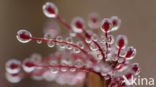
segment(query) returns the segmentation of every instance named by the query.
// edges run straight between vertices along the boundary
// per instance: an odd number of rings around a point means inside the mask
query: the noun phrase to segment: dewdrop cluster
[[[19,30],[16,35],[17,39],[22,43],[27,43],[33,40],[40,44],[45,42],[50,49],[56,47],[57,49],[55,53],[53,53],[46,57],[42,57],[41,55],[36,53],[27,58],[21,62],[20,60],[14,59],[9,60],[6,64],[6,77],[10,83],[16,83],[20,82],[23,78],[31,78],[37,80],[55,81],[59,84],[63,85],[65,84],[72,85],[83,84],[84,80],[86,79],[87,73],[92,72],[100,76],[106,82],[108,87],[125,87],[128,85],[124,81],[123,75],[125,75],[128,80],[131,80],[132,76],[138,75],[140,71],[139,64],[135,63],[131,64],[130,61],[135,57],[136,53],[136,49],[132,46],[128,46],[127,36],[123,35],[118,35],[115,40],[111,32],[117,31],[120,26],[121,21],[117,16],[113,16],[109,18],[104,18],[101,20],[98,14],[94,13],[90,14],[88,23],[85,22],[83,18],[79,17],[75,17],[69,25],[59,14],[57,8],[52,2],[48,2],[43,5],[42,9],[45,16],[52,19],[56,19],[66,27],[69,31],[69,36],[61,36],[59,32],[61,32],[57,23],[53,21],[48,23],[46,28],[44,31],[44,37],[40,38],[33,37],[31,33],[24,29]]]

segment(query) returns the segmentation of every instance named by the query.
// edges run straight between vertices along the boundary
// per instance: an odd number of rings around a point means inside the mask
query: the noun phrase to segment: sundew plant
[[[135,57],[136,53],[136,49],[132,46],[128,46],[127,36],[123,35],[118,35],[116,40],[111,33],[119,29],[121,21],[117,16],[113,16],[109,18],[103,18],[102,21],[97,13],[93,13],[89,15],[89,19],[87,23],[85,23],[84,19],[80,17],[75,17],[69,25],[59,14],[57,7],[52,2],[48,2],[43,5],[42,10],[46,17],[52,19],[56,19],[66,27],[69,31],[69,35],[66,37],[64,37],[59,34],[60,32],[56,22],[49,22],[46,29],[44,31],[44,36],[40,38],[33,37],[31,33],[25,29],[21,29],[16,33],[17,40],[22,43],[27,43],[31,41],[35,41],[39,44],[46,42],[49,48],[53,48],[56,46],[57,50],[53,53],[46,57],[42,57],[41,55],[36,53],[32,55],[24,60],[22,62],[16,59],[11,59],[6,62],[6,77],[8,81],[12,83],[16,83],[20,82],[23,78],[31,78],[35,80],[39,80],[54,81],[61,85],[74,85],[87,84],[83,86],[85,86],[89,83],[87,81],[88,73],[92,73],[96,74],[100,77],[104,87],[128,87],[127,83],[124,80],[123,75],[129,80],[134,76],[138,75],[140,71],[139,63],[129,63]]]

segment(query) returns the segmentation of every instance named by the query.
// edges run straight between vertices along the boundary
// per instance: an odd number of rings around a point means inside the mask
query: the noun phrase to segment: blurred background
[[[50,1],[56,4],[59,10],[59,14],[64,18],[70,23],[71,19],[76,16],[82,16],[87,22],[88,13],[96,12],[100,14],[101,18],[105,17],[118,16],[123,21],[119,30],[113,33],[114,36],[117,36],[119,34],[123,34],[127,35],[129,44],[133,46],[137,49],[137,55],[133,61],[140,63],[141,67],[141,77],[147,78],[151,78],[151,77],[156,79],[156,68],[155,70],[156,62],[156,56],[155,58],[156,52],[156,21],[156,0],[0,0],[0,66],[0,87],[56,87],[70,87],[68,86],[61,86],[53,82],[49,83],[44,81],[36,81],[29,79],[25,79],[21,82],[17,84],[12,84],[8,82],[5,78],[5,62],[9,59],[14,58],[22,60],[27,57],[28,57],[33,53],[39,53],[45,56],[55,51],[55,49],[49,49],[46,44],[37,45],[35,41],[25,44],[20,43],[15,36],[17,31],[22,28],[26,29],[32,33],[36,37],[43,37],[43,29],[45,24],[49,19],[45,17],[42,11],[42,6],[45,2]],[[67,33],[66,29],[60,24],[62,32]],[[140,86],[143,87],[148,87],[146,86]],[[51,19],[54,20],[56,19]]]

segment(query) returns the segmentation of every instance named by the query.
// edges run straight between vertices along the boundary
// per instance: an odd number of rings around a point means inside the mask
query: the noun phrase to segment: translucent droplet
[[[92,39],[87,38],[85,39],[86,43],[91,43]]]
[[[125,49],[121,49],[119,56],[121,57],[125,57],[126,52]]]
[[[34,69],[35,71],[35,67],[33,66],[35,66],[32,60],[30,59],[26,59],[23,61],[23,65],[22,66],[24,71],[29,73],[33,71]]]
[[[43,8],[43,12],[45,15],[46,16],[49,18],[55,18],[58,14],[58,10],[56,6],[52,3],[51,2],[47,2],[43,5],[42,10]]]
[[[62,36],[58,36],[57,35],[56,40],[61,42],[62,40],[63,42],[63,37]],[[56,45],[59,45],[63,43],[61,43],[56,43]]]
[[[124,62],[124,58],[119,58],[118,61],[118,63],[123,63]]]
[[[112,23],[112,27],[111,31],[115,31],[118,30],[119,26],[120,27],[121,20],[116,16],[112,16],[111,19]]]
[[[98,48],[94,43],[93,41],[90,45],[90,49],[93,51],[99,50],[98,49]]]
[[[36,53],[35,53],[31,55],[31,60],[36,63],[40,63],[41,62],[42,56],[40,54]]]
[[[73,48],[74,53],[80,53],[80,49],[76,48]]]
[[[62,59],[61,61],[61,65],[72,65],[72,60],[68,59]]]
[[[101,61],[103,58],[104,57],[100,54],[97,54],[96,60],[99,61]]]
[[[89,19],[88,24],[89,28],[94,29],[98,29],[99,27],[99,15],[97,13],[93,13],[89,15]]]
[[[104,33],[109,32],[110,32],[110,30],[112,26],[111,20],[108,18],[104,18],[102,21],[101,25],[101,29]]]
[[[62,59],[61,61],[61,65],[71,65],[72,62],[68,59]],[[62,72],[66,72],[68,69],[69,68],[63,67],[60,69]]]
[[[37,43],[40,44],[42,43],[42,40],[36,40]]]
[[[62,72],[66,72],[68,69],[64,67],[60,69]]]
[[[77,70],[74,68],[69,69],[70,72],[75,72]]]
[[[67,49],[71,50],[73,47],[72,46],[67,44],[66,47]]]
[[[9,82],[13,83],[17,83],[21,81],[22,79],[22,77],[18,74],[14,74],[6,73],[6,77]]]
[[[66,44],[64,43],[59,43],[59,47],[61,48],[65,48],[66,46]]]
[[[72,37],[67,37],[66,40],[68,43],[73,43],[73,41]]]
[[[133,73],[128,71],[127,71],[125,75],[126,79],[130,80],[133,76]],[[128,84],[128,83],[127,82],[127,84]]]
[[[82,31],[83,28],[84,30],[84,20],[80,17],[75,17],[72,21],[71,25],[74,32],[79,33],[83,32]]]
[[[51,40],[49,40],[47,44],[49,46],[47,47],[53,48],[55,46],[55,42],[54,42]]]
[[[136,53],[136,49],[133,47],[131,46],[127,48],[127,52],[125,56],[126,59],[129,60],[133,59],[135,57]]]
[[[49,40],[53,38],[53,34],[52,36],[51,33],[48,33],[44,34],[44,39]]]
[[[118,35],[116,40],[116,44],[118,48],[123,49],[125,48],[128,43],[127,38],[125,35]]]
[[[31,38],[32,36],[30,32],[26,30],[20,30],[18,31],[16,36],[18,40],[22,43],[26,43],[31,41]]]
[[[80,61],[82,60],[76,60],[74,64],[76,67],[83,67],[84,66],[82,62]]]
[[[66,40],[68,43],[73,43],[72,37],[67,37]],[[68,45],[67,43],[66,48],[70,50],[72,49],[72,45]]]
[[[63,41],[63,37],[61,36],[57,36],[56,39],[58,41]]]
[[[7,72],[12,74],[20,72],[21,68],[21,62],[18,60],[13,59],[9,60],[6,64],[6,70]]]
[[[138,75],[140,72],[140,65],[138,63],[134,63],[132,64],[131,65],[131,70],[135,73],[133,74]]]
[[[50,72],[55,74],[59,72],[59,68],[56,68],[54,67],[50,69]]]

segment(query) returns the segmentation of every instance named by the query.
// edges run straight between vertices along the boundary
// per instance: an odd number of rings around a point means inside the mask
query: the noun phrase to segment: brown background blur
[[[53,49],[48,48],[46,44],[39,45],[34,41],[27,44],[23,44],[17,41],[15,36],[18,29],[24,28],[30,31],[34,36],[39,37],[43,36],[43,28],[45,23],[48,19],[43,15],[42,10],[42,6],[46,1],[50,1],[54,2],[57,6],[59,10],[60,15],[66,19],[70,23],[71,19],[76,16],[81,16],[86,19],[89,13],[94,12],[98,12],[101,16],[101,18],[105,17],[118,16],[122,21],[121,27],[118,31],[113,33],[113,35],[123,34],[127,35],[128,39],[130,45],[134,46],[137,50],[137,55],[134,61],[139,62],[141,66],[141,77],[145,77],[149,78],[152,77],[156,79],[156,67],[155,69],[156,63],[156,26],[156,0],[0,0],[0,66],[0,87],[55,87],[59,87],[54,82],[50,83],[43,81],[34,81],[30,79],[26,79],[21,82],[17,84],[12,84],[8,82],[5,78],[5,63],[8,59],[15,58],[22,60],[23,58],[30,57],[28,56],[35,52],[42,54],[43,56],[47,56],[49,53],[53,52]],[[61,27],[62,30],[67,30],[63,28],[65,27]],[[144,87],[149,87],[147,86],[141,86]]]

